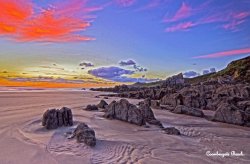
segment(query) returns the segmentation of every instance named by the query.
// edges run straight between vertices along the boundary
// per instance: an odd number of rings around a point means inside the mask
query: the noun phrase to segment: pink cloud
[[[223,25],[222,27],[227,30],[230,30],[235,31],[239,30],[238,27],[239,25],[245,22],[245,20],[234,20],[228,23]]]
[[[141,11],[153,9],[159,7],[161,5],[168,3],[168,0],[150,0],[150,2],[149,2],[143,6],[137,9],[137,11]]]
[[[239,29],[239,25],[243,24],[250,15],[250,12],[243,11],[239,12],[235,11],[234,12],[225,10],[225,12],[221,13],[216,13],[207,17],[201,19],[196,22],[199,24],[203,24],[216,23],[220,23],[223,24],[219,27],[227,30],[234,31],[238,31]]]
[[[217,58],[229,56],[233,56],[246,54],[250,53],[250,48],[246,48],[242,49],[239,49],[226,51],[215,53],[202,56],[197,56],[192,58]]]
[[[0,35],[3,35],[13,40],[18,41],[31,41],[54,42],[61,42],[82,41],[86,41],[93,40],[93,38],[81,35],[79,33],[87,29],[91,25],[90,22],[95,18],[89,14],[93,12],[102,9],[101,7],[91,7],[87,6],[87,0],[76,0],[66,1],[49,5],[49,7],[45,8],[40,8],[28,0],[10,0],[7,2],[3,0],[0,0]]]
[[[238,10],[230,8],[228,7],[232,7],[232,4],[231,4],[223,6],[213,7],[208,5],[210,5],[212,1],[211,0],[203,3],[197,6],[192,7],[184,2],[182,4],[173,16],[169,16],[165,17],[163,21],[167,23],[171,23],[172,27],[166,29],[168,30],[165,31],[170,32],[178,31],[182,30],[181,26],[185,25],[187,23],[178,23],[181,21],[189,21],[190,18],[192,18],[193,25],[190,25],[193,27],[194,25],[196,26],[211,24],[225,30],[232,31],[239,31],[242,24],[245,23],[250,16],[250,12],[242,9],[238,9]]]
[[[116,3],[120,6],[124,7],[128,7],[136,3],[137,0],[114,0],[115,2]]]
[[[177,11],[173,17],[167,18],[164,19],[165,22],[175,22],[181,20],[185,18],[187,18],[192,15],[192,9],[189,5],[184,2],[183,2],[181,6]]]
[[[176,25],[169,27],[164,31],[169,32],[183,31],[186,31],[195,26],[196,26],[196,24],[192,22],[183,22],[185,23],[180,23]]]

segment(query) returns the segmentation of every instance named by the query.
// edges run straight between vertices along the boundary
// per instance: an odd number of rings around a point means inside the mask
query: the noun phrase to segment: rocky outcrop
[[[106,101],[102,100],[101,100],[99,104],[97,106],[98,108],[105,109],[108,105],[108,103]]]
[[[160,121],[156,119],[152,110],[149,105],[150,104],[145,103],[144,105],[143,103],[139,105],[139,109],[141,112],[143,116],[143,117],[147,123],[155,125],[158,125],[159,127],[163,127]]]
[[[182,73],[175,75],[166,79],[164,83],[163,83],[161,87],[163,88],[170,87],[175,87],[180,86],[180,87],[184,85],[185,84],[185,80]]]
[[[115,101],[112,102],[108,105],[106,113],[105,113],[104,117],[111,119],[116,119],[124,121],[141,126],[144,125],[146,125],[146,122],[150,124],[158,125],[158,126],[162,127],[162,126],[161,122],[156,119],[152,110],[149,105],[147,101],[145,102],[147,103],[140,103],[139,107],[138,107],[135,105],[129,103],[128,100],[124,99],[121,99],[121,100],[117,102]]]
[[[250,101],[238,101],[236,100],[241,100],[243,99],[235,98],[230,98],[230,100],[226,102],[220,103],[218,108],[217,109],[213,118],[212,119],[213,121],[217,121],[227,123],[239,125],[250,126]]]
[[[90,111],[94,111],[98,110],[98,107],[95,105],[87,105],[87,107],[83,110]]]
[[[179,105],[171,112],[178,114],[183,114],[199,117],[203,117],[204,115],[204,113],[202,112],[203,111],[197,108],[189,107],[183,105]]]
[[[42,120],[42,126],[43,126],[47,129],[55,129],[62,126],[72,126],[73,124],[73,117],[71,109],[66,107],[64,107],[59,110],[60,109],[50,109],[46,111],[43,115]]]
[[[124,121],[141,126],[146,124],[145,120],[142,114],[141,110],[140,110],[134,105],[129,103],[128,100],[124,99],[121,99],[121,100],[117,102],[115,101],[112,102],[108,105],[106,113],[104,115],[105,118],[112,119],[116,119]]]
[[[166,127],[168,128],[164,128],[162,129],[164,133],[171,135],[181,135],[180,131],[177,129],[173,127]]]
[[[146,98],[145,100],[138,103],[139,106],[143,104],[145,104],[155,109],[161,109],[161,107],[159,101],[155,100],[151,100],[150,98]]]
[[[74,132],[74,135],[79,143],[85,143],[87,145],[92,147],[96,145],[96,141],[95,132],[93,129],[89,128],[87,124],[83,123],[80,123],[77,127]]]

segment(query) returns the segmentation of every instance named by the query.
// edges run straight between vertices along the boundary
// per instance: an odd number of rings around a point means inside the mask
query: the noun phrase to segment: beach
[[[81,110],[89,104],[98,104],[103,97],[96,98],[97,95],[104,94],[99,92],[83,91],[51,91],[0,92],[0,164],[26,164],[33,163],[42,164],[44,163],[49,164],[66,163],[64,164],[93,163],[146,163],[150,164],[157,163],[250,163],[250,132],[249,127],[245,127],[222,123],[209,121],[203,118],[171,113],[165,110],[153,109],[156,118],[161,121],[164,127],[174,127],[181,131],[181,136],[164,134],[158,127],[151,125],[149,127],[139,126],[116,120],[109,120],[103,117],[103,112],[86,111]],[[46,130],[41,124],[41,119],[43,114],[47,109],[64,107],[63,106],[71,108],[73,113],[74,127],[63,127],[53,130]],[[85,122],[90,127],[94,129],[96,133],[97,142],[95,147],[89,147],[83,143],[77,143],[76,140],[70,140],[65,137],[65,133],[73,128],[75,128],[78,122]],[[120,98],[113,97],[106,100],[109,103],[114,100],[119,100]],[[140,100],[127,99],[133,104],[137,104]]]

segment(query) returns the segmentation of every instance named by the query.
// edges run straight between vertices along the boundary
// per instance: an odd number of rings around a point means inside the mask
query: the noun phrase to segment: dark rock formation
[[[73,124],[73,117],[71,109],[67,108],[68,107],[64,107],[59,110],[57,109],[50,109],[46,111],[43,115],[42,120],[42,126],[43,126],[47,129],[55,129],[62,126],[72,126]]]
[[[116,119],[124,121],[135,124],[141,126],[146,124],[146,122],[150,124],[158,125],[158,126],[162,127],[162,126],[161,122],[156,119],[153,112],[148,103],[148,101],[145,102],[147,103],[141,103],[138,107],[134,105],[129,103],[128,100],[124,99],[119,100],[118,102],[114,101],[108,105],[107,110],[104,116],[105,117],[111,119]]]
[[[92,147],[96,145],[96,141],[95,132],[93,129],[89,128],[87,124],[83,123],[80,123],[77,127],[74,132],[74,136],[76,137],[77,141],[77,142],[82,143],[82,142]]]
[[[181,87],[185,85],[185,80],[182,73],[175,75],[166,79],[164,83],[163,83],[161,87],[163,88],[170,87]]]
[[[139,109],[141,110],[143,117],[146,121],[146,122],[150,124],[157,125],[160,127],[163,127],[160,121],[156,119],[152,110],[149,105],[150,104],[144,103],[146,104],[140,104]]]
[[[178,114],[184,114],[198,117],[202,117],[204,116],[204,112],[203,114],[202,110],[196,108],[184,106],[185,105],[179,105],[171,112]]]
[[[112,102],[108,105],[107,110],[104,116],[105,117],[109,119],[116,119],[124,121],[141,126],[146,124],[146,123],[141,111],[134,105],[129,103],[128,100],[124,99],[121,99],[121,100],[117,102],[115,101]]]
[[[157,109],[161,109],[161,107],[159,101],[155,100],[152,100],[151,103],[151,107]]]
[[[212,120],[215,121],[223,122],[232,124],[241,125],[250,126],[250,101],[237,101],[239,100],[243,100],[239,98],[231,98],[226,102],[224,102],[220,103],[218,107]]]
[[[87,107],[83,110],[89,111],[93,111],[98,110],[98,107],[95,105],[87,105]]]
[[[177,129],[173,127],[169,127],[161,129],[165,132],[164,133],[171,135],[181,135],[180,131]]]
[[[108,103],[106,102],[107,101],[101,100],[99,104],[96,106],[99,108],[105,109],[108,105]]]
[[[151,107],[156,109],[160,109],[161,107],[160,108],[160,103],[156,100],[151,100],[150,98],[146,98],[145,100],[138,103],[139,106],[143,104],[145,104]]]

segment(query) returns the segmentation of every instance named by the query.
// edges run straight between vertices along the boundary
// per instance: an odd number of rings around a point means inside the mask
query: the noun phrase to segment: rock
[[[163,89],[165,87],[176,85],[174,86],[180,85],[184,85],[185,84],[185,80],[182,73],[175,75],[166,79],[162,85]]]
[[[184,114],[198,117],[202,117],[204,116],[204,112],[203,114],[202,110],[196,108],[188,107],[183,105],[179,105],[171,112],[178,114]]]
[[[104,115],[105,118],[114,119],[116,119],[124,121],[141,126],[144,125],[145,125],[145,120],[142,113],[140,109],[139,109],[134,105],[129,103],[128,100],[124,99],[121,99],[121,100],[117,102],[115,101],[112,102],[108,105],[106,113]]]
[[[141,111],[143,116],[147,123],[160,126],[161,127],[163,127],[160,121],[156,119],[152,110],[149,105],[150,104],[148,104],[144,103],[146,104],[141,104],[139,107],[139,108]]]
[[[104,99],[109,99],[109,97],[105,96]]]
[[[98,110],[98,107],[95,105],[87,105],[87,107],[83,110],[89,111],[93,111]]]
[[[156,100],[151,100],[151,107],[157,109],[161,109],[160,103]]]
[[[143,102],[145,104],[149,106],[151,106],[151,99],[150,98],[146,98]]]
[[[96,106],[99,108],[105,109],[108,105],[108,103],[106,102],[107,101],[101,100],[99,104]]]
[[[95,96],[95,98],[100,98],[100,96]]]
[[[214,121],[224,122],[227,123],[239,125],[244,125],[244,112],[242,111],[236,106],[232,104],[226,103],[222,103],[218,108],[215,113],[212,119]]]
[[[42,126],[43,126],[47,129],[55,129],[62,126],[72,126],[73,124],[73,117],[71,109],[66,107],[64,107],[59,110],[57,109],[50,109],[46,111],[43,115],[42,120]]]
[[[173,127],[169,127],[161,129],[165,132],[164,133],[171,135],[181,135],[180,131],[177,129]]]
[[[74,132],[74,135],[79,143],[83,143],[87,144],[87,145],[92,147],[96,145],[96,141],[95,132],[93,129],[89,128],[87,124],[83,123],[80,123],[77,127]]]

